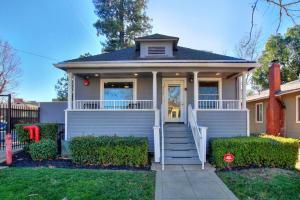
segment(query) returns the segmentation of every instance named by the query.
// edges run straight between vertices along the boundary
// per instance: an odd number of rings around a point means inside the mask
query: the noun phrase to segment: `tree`
[[[79,57],[79,58],[83,58],[88,57],[93,55],[88,52],[83,54],[82,53]]]
[[[64,74],[64,76],[58,79],[56,85],[55,84],[55,89],[57,93],[57,100],[60,101],[66,101],[68,97],[68,79],[67,74]]]
[[[296,20],[299,16],[300,11],[299,7],[300,5],[300,1],[298,0],[253,0],[252,2],[251,23],[248,41],[244,44],[246,44],[251,41],[255,25],[255,13],[259,10],[259,6],[263,4],[264,4],[268,5],[268,9],[270,9],[277,15],[278,19],[278,21],[276,27],[276,34],[277,34],[279,30],[284,19],[288,19],[292,21],[294,25],[297,25]]]
[[[102,42],[103,47],[103,51],[110,52],[115,50],[132,46],[134,38],[143,34],[145,34],[151,31],[152,27],[150,24],[151,19],[147,16],[145,11],[147,7],[147,0],[93,0],[95,8],[95,13],[99,18],[94,26],[97,30],[97,35],[104,35],[106,39],[105,42]]]
[[[298,25],[289,29],[284,36],[279,34],[271,36],[268,40],[265,46],[265,50],[263,51],[262,55],[259,59],[259,64],[260,62],[261,67],[256,69],[253,73],[252,79],[254,84],[256,88],[263,89],[267,89],[269,85],[268,78],[269,67],[269,63],[274,60],[278,60],[281,65],[281,79],[282,83],[290,82],[291,81],[296,80],[300,72],[300,26]]]
[[[4,42],[0,41],[0,68],[1,66],[0,73],[0,94],[9,93],[14,93],[14,88],[15,90],[18,85],[18,79],[19,79],[21,75],[21,71],[19,67],[20,65],[20,59],[16,54],[15,50],[13,48],[8,42]]]

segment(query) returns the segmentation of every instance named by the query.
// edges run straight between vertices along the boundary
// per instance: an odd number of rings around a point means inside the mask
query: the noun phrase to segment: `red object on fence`
[[[224,161],[228,163],[230,163],[234,161],[234,155],[230,153],[226,153],[223,158]]]
[[[32,125],[30,126],[24,126],[23,129],[29,132],[29,139],[31,140],[35,140],[35,142],[39,142],[40,140],[40,131],[38,126]]]
[[[5,137],[6,149],[6,163],[7,165],[11,165],[12,163],[12,135],[9,133],[7,133]]]

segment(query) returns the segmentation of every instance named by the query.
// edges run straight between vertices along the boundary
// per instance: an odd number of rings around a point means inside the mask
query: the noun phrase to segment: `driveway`
[[[235,196],[219,178],[215,173],[213,168],[208,165],[205,170],[201,170],[201,166],[189,165],[170,165],[166,166],[164,171],[160,171],[160,166],[153,167],[157,169],[156,180],[156,184],[155,199],[158,200],[209,200],[238,200]]]

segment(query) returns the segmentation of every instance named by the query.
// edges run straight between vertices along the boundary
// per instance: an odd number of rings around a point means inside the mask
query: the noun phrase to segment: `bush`
[[[146,138],[128,137],[115,137],[103,136],[99,137],[89,136],[85,136],[81,137],[74,137],[70,142],[70,149],[71,155],[73,162],[81,164],[93,165],[112,166],[126,166],[137,167],[146,166],[148,163],[148,144]]]
[[[56,141],[57,134],[58,130],[58,124],[44,123],[38,123],[34,124],[16,124],[15,126],[18,137],[18,138],[20,141],[21,142],[25,142],[30,143],[28,131],[26,131],[22,128],[25,126],[31,125],[35,125],[39,127],[40,129],[40,138],[43,139],[49,139],[55,141]]]
[[[43,139],[36,143],[31,143],[29,146],[29,152],[33,160],[42,160],[53,159],[56,157],[57,153],[57,148],[56,143],[52,140],[47,139]]]
[[[261,167],[271,167],[290,168],[294,168],[298,158],[299,140],[290,138],[277,137],[271,136],[264,135],[257,137],[244,137],[224,138],[212,139],[210,147],[211,149],[211,162],[218,168],[226,168],[229,165],[222,160],[225,153],[232,153],[235,157],[234,161],[229,164],[230,167],[248,167],[252,166]]]

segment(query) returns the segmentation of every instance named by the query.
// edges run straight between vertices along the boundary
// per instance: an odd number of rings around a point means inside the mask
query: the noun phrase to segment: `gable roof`
[[[281,90],[276,93],[276,96],[281,96],[287,94],[296,92],[300,91],[300,80],[295,80],[281,85]],[[269,96],[269,89],[263,91],[258,94],[252,95],[248,97],[247,98],[247,102],[257,101],[260,100],[267,99]]]
[[[256,63],[253,61],[249,61],[242,59],[228,56],[214,53],[206,51],[199,50],[178,46],[176,51],[175,49],[173,57],[159,58],[159,60],[201,60],[209,62],[212,61],[225,61],[223,62],[230,61],[246,63]],[[65,62],[78,62],[101,61],[119,61],[142,60],[155,60],[155,58],[140,58],[139,53],[134,47],[130,47],[132,48],[127,48],[119,50],[114,51],[109,53],[106,53],[80,58],[64,61]]]
[[[177,37],[165,35],[156,33],[156,34],[149,35],[135,38],[135,41],[152,40],[179,40],[179,38]]]

